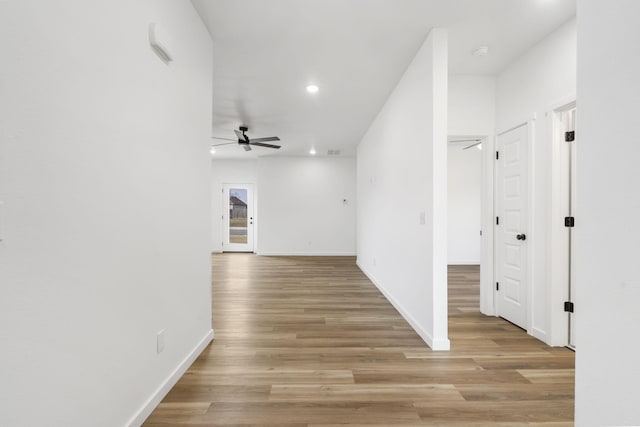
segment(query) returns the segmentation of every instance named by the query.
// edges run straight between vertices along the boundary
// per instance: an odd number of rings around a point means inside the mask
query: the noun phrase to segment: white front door
[[[253,184],[225,184],[222,191],[223,197],[223,252],[254,252],[254,226],[255,220],[253,208]]]
[[[528,126],[524,125],[500,135],[498,139],[497,172],[498,180],[497,191],[496,248],[497,286],[497,315],[527,330],[527,278],[528,274],[527,255],[528,243],[531,237],[527,234],[528,214]]]

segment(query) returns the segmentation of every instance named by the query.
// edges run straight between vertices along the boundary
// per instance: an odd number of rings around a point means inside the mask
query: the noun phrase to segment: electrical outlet
[[[159,354],[163,352],[165,347],[165,330],[163,329],[157,333],[157,354]]]

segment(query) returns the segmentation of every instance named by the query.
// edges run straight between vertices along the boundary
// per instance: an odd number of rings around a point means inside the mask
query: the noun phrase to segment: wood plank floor
[[[216,338],[146,421],[145,426],[318,426],[422,426],[426,425],[467,426],[573,425],[574,389],[574,353],[564,348],[550,348],[504,320],[481,315],[478,310],[479,272],[477,266],[456,266],[449,269],[449,326],[452,352],[432,352],[355,265],[353,257],[260,257],[248,254],[222,254],[213,256],[213,320]]]

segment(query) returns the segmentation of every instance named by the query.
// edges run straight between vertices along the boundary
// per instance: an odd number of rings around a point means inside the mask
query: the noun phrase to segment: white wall
[[[496,112],[496,125],[498,134],[530,120],[533,127],[530,154],[530,169],[532,173],[533,229],[525,230],[531,256],[532,279],[529,284],[532,288],[529,311],[531,321],[527,328],[529,333],[548,343],[557,345],[566,343],[566,330],[561,331],[555,319],[563,315],[562,301],[552,300],[552,289],[550,273],[551,263],[551,239],[552,179],[552,110],[575,99],[576,87],[576,19],[568,22],[531,49],[500,73],[497,79]]]
[[[354,158],[304,157],[266,157],[251,161],[231,160],[213,160],[213,185],[214,199],[213,220],[214,250],[221,250],[222,210],[220,194],[222,183],[255,183],[256,204],[255,217],[256,253],[263,255],[355,255],[356,170]]]
[[[0,74],[0,198],[3,202],[0,251],[0,426],[118,426],[140,422],[161,396],[194,354],[211,338],[209,235],[210,231],[209,132],[210,128],[212,59],[210,37],[190,3],[161,0],[87,2],[78,0],[32,1],[0,1],[0,50],[3,56]],[[153,21],[161,23],[172,39],[176,61],[165,66],[148,46],[147,27]],[[156,332],[166,330],[166,349],[156,355]]]
[[[257,204],[257,197],[258,189],[256,185],[257,181],[257,160],[219,160],[214,157],[212,163],[212,252],[222,252],[223,230],[223,223],[222,218],[224,211],[222,192],[223,184],[254,184],[254,204]],[[256,233],[258,225],[257,220],[254,229],[254,244],[257,245]],[[257,212],[257,206],[254,206],[254,212]]]
[[[449,75],[448,130],[449,135],[465,136],[463,135],[488,136],[493,134],[495,126],[495,112],[496,78],[492,76],[462,75]]]
[[[640,323],[640,265],[638,255],[640,204],[638,160],[640,153],[637,137],[637,103],[640,98],[640,58],[634,53],[640,45],[640,29],[636,23],[640,12],[640,3],[635,0],[619,0],[604,2],[596,0],[581,0],[578,5],[578,72],[577,185],[578,215],[576,219],[576,309],[577,325],[576,346],[576,426],[640,425],[640,407],[638,403],[638,385],[640,381],[638,327]]]
[[[313,158],[263,158],[258,162],[259,206],[259,246],[258,253],[262,255],[355,255],[356,209],[356,175],[354,158],[331,158],[321,157]]]
[[[358,146],[358,191],[357,236],[358,264],[432,349],[446,350],[450,347],[447,335],[446,207],[447,63],[447,35],[445,30],[433,29]]]
[[[576,91],[576,20],[572,19],[559,28],[512,63],[498,75],[496,86],[496,127],[498,132],[503,132],[532,118],[534,113],[538,113],[538,121],[536,125],[540,127],[545,123],[544,115],[551,107],[563,102],[569,97],[575,97]]]
[[[482,189],[482,152],[474,147],[463,151],[464,145],[455,145],[449,144],[448,153],[448,211],[448,265],[480,264],[481,195]]]

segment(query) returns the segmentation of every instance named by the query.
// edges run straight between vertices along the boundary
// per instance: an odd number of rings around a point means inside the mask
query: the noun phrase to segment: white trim
[[[496,311],[494,287],[495,279],[494,256],[494,243],[495,235],[494,231],[495,213],[495,184],[496,180],[495,175],[496,168],[495,167],[496,135],[490,135],[484,141],[482,160],[482,202],[481,206],[482,212],[482,221],[480,284],[480,309],[481,313],[489,316],[496,316]]]
[[[547,109],[547,111],[556,112],[561,112],[569,110],[576,106],[577,97],[575,93],[572,93],[562,97],[551,103]]]
[[[572,94],[553,104],[549,109],[549,115],[551,134],[550,139],[552,143],[551,158],[551,182],[552,194],[550,210],[552,217],[550,239],[550,279],[548,320],[550,327],[550,332],[547,343],[553,346],[568,346],[568,315],[562,309],[564,301],[568,300],[568,235],[567,230],[561,222],[563,217],[567,216],[567,210],[569,191],[566,175],[571,157],[571,153],[562,137],[564,129],[562,122],[562,114],[576,107],[576,95]]]
[[[528,334],[536,338],[541,341],[546,343],[547,339],[547,334],[546,332],[534,327],[532,327],[527,330]]]
[[[481,263],[481,261],[477,259],[474,260],[460,260],[450,261],[449,260],[448,265],[454,265],[459,266],[468,265],[479,266]]]
[[[450,351],[450,339],[442,340],[434,340],[432,336],[425,330],[418,323],[409,313],[362,265],[356,260],[356,264],[367,277],[380,291],[399,313],[410,325],[414,330],[433,351]]]
[[[543,333],[545,338],[538,338],[546,343],[546,332],[544,332],[534,324],[534,305],[538,303],[534,297],[535,275],[535,259],[536,237],[535,220],[537,211],[535,193],[536,187],[535,183],[536,175],[535,149],[536,145],[536,133],[535,124],[537,115],[533,113],[534,118],[527,123],[528,129],[528,162],[527,169],[528,191],[527,210],[527,236],[530,236],[528,240],[527,255],[527,332],[534,337],[534,333]],[[545,286],[541,282],[540,286]],[[546,305],[546,301],[542,302]]]
[[[353,257],[357,255],[356,252],[277,252],[279,251],[272,252],[266,251],[268,252],[256,252],[256,255],[263,256],[339,256],[346,256]]]
[[[141,426],[167,394],[214,338],[214,330],[210,329],[196,346],[165,380],[134,415],[126,425],[130,427],[136,427]]]

